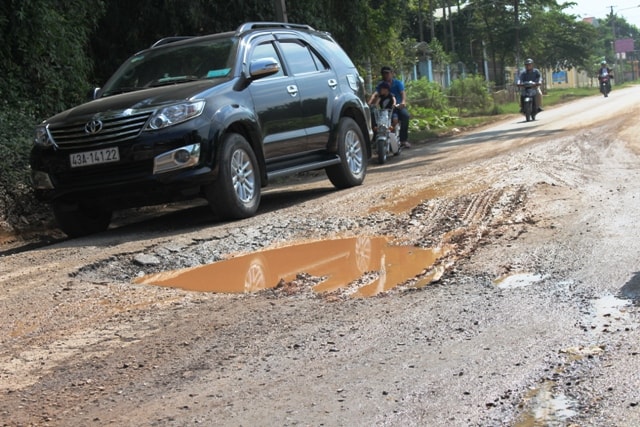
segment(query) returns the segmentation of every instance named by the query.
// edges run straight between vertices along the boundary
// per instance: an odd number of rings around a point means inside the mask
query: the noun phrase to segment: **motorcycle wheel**
[[[377,144],[377,159],[379,164],[383,164],[386,163],[387,159],[388,149],[388,140],[384,138],[380,138],[376,140]]]
[[[524,106],[524,111],[525,117],[527,122],[531,121],[532,117],[532,104],[531,102],[527,102]]]

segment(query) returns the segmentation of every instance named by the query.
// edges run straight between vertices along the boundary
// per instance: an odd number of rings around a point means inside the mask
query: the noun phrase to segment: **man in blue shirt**
[[[393,70],[388,66],[383,66],[381,69],[382,78],[370,100],[369,104],[373,104],[380,95],[380,85],[385,82],[390,86],[390,90],[397,102],[394,112],[398,117],[400,124],[400,133],[399,137],[401,146],[407,148],[411,146],[408,140],[409,113],[406,107],[406,95],[404,83],[399,80],[394,78]]]

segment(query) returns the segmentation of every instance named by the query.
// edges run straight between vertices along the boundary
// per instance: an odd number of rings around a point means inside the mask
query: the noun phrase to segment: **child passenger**
[[[380,109],[385,109],[392,110],[392,131],[398,123],[398,115],[395,109],[396,104],[396,100],[394,96],[390,91],[390,85],[386,82],[383,81],[378,87],[376,92],[372,95],[370,99],[369,104],[373,106],[376,102]],[[377,125],[378,124],[374,123],[374,132],[376,129]]]

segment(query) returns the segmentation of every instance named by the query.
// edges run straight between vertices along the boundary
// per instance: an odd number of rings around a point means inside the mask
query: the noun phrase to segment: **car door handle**
[[[288,85],[287,88],[288,93],[293,97],[297,96],[298,92],[298,89],[296,85]]]
[[[328,82],[329,87],[332,87],[330,88],[335,89],[337,86],[337,80],[333,79],[329,79]]]

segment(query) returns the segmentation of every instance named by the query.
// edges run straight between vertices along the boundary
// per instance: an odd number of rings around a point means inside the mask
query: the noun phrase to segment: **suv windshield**
[[[179,83],[196,80],[226,77],[230,75],[235,57],[237,38],[217,38],[204,40],[198,42],[171,44],[141,52],[132,57],[120,67],[104,87],[101,97],[147,88]]]

